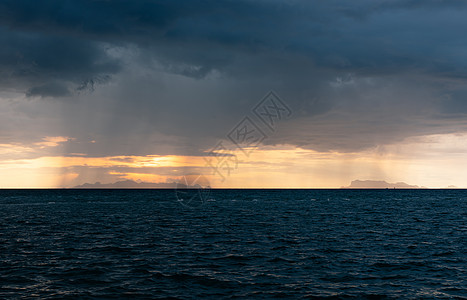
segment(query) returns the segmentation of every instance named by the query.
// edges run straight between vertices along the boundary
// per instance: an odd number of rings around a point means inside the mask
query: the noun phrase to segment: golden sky
[[[343,153],[335,152],[319,152],[288,145],[264,146],[252,150],[247,157],[242,151],[234,151],[230,153],[236,156],[236,160],[231,159],[215,172],[206,163],[210,156],[188,156],[166,155],[92,157],[80,156],[41,156],[33,158],[14,158],[33,154],[45,148],[52,150],[71,139],[67,137],[46,137],[30,146],[9,144],[0,144],[0,154],[4,157],[8,155],[13,158],[0,160],[0,180],[2,188],[25,188],[72,187],[86,182],[93,183],[97,181],[107,183],[123,180],[150,182],[173,182],[179,180],[185,174],[202,173],[208,178],[212,187],[283,188],[336,188],[349,185],[352,180],[384,180],[390,182],[401,182],[435,188],[441,188],[450,186],[467,187],[463,179],[467,177],[467,169],[462,167],[462,162],[467,161],[467,134],[447,134],[409,138],[395,144],[375,147],[364,151]]]

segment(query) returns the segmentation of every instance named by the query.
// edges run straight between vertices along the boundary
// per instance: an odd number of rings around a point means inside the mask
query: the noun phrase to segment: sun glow
[[[172,182],[188,174],[205,174],[213,187],[247,187],[336,188],[348,185],[351,180],[360,179],[385,180],[392,182],[402,181],[412,184],[430,187],[467,186],[461,179],[467,177],[467,171],[463,168],[459,168],[459,162],[467,159],[467,148],[466,135],[434,135],[407,139],[398,144],[381,146],[352,153],[321,152],[284,145],[264,146],[253,151],[247,156],[241,151],[232,151],[230,154],[235,156],[235,160],[230,160],[230,165],[210,165],[206,163],[211,156],[187,156],[165,155],[91,157],[81,156],[46,156],[34,158],[35,152],[40,154],[41,146],[53,147],[70,139],[66,138],[45,139],[43,144],[32,146],[0,144],[0,153],[4,159],[0,161],[0,181],[3,187],[70,187],[88,182],[128,180],[148,182]],[[33,156],[32,158],[14,158],[19,155],[21,157]]]

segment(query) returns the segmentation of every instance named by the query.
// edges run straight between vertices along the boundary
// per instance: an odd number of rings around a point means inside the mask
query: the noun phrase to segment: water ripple
[[[160,190],[87,191],[83,190],[0,190],[0,299],[33,298],[56,299],[96,298],[183,299],[214,298],[264,298],[341,299],[450,298],[467,299],[467,266],[465,250],[467,246],[467,191],[446,190],[442,191],[422,190],[393,191],[301,190],[212,190],[211,197],[216,201],[208,201],[196,209],[189,209],[177,203],[174,191]]]

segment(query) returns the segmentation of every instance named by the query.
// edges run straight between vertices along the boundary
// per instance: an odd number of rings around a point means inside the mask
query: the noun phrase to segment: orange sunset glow
[[[190,174],[203,174],[208,178],[212,187],[225,188],[247,187],[252,188],[271,188],[275,187],[292,188],[337,188],[348,185],[354,179],[365,178],[393,181],[401,181],[438,188],[451,186],[464,187],[462,179],[467,172],[458,166],[458,161],[467,158],[465,150],[467,146],[465,135],[438,135],[406,140],[401,143],[358,152],[321,152],[284,145],[280,146],[263,146],[252,150],[247,157],[240,149],[229,153],[236,156],[235,164],[232,159],[230,165],[219,166],[217,170],[207,163],[213,157],[208,155],[200,156],[156,155],[134,156],[90,157],[80,156],[47,156],[35,158],[13,158],[0,162],[0,179],[4,187],[42,188],[55,187],[71,187],[108,178],[108,182],[127,180],[158,183],[175,182],[183,176]],[[48,137],[30,147],[19,145],[1,145],[1,153],[19,157],[45,147],[52,149],[69,140],[63,137]],[[76,169],[86,168],[86,175]],[[390,174],[400,174],[395,177]]]

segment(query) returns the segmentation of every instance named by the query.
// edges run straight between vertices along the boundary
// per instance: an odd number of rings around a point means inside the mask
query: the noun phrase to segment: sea
[[[0,299],[245,299],[461,299],[467,299],[467,190],[389,190],[203,189],[181,190],[88,190],[72,189],[38,190],[0,190]]]

